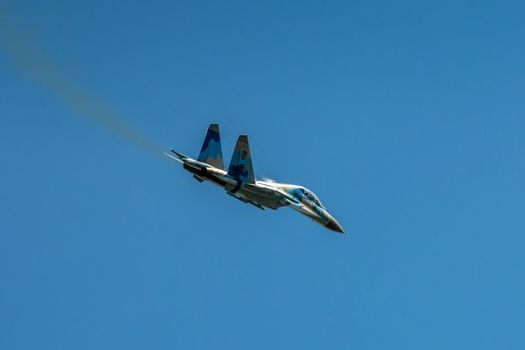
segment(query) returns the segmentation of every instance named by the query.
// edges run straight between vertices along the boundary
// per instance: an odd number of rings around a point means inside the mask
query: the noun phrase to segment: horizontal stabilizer
[[[194,174],[193,177],[194,179],[201,183],[204,181],[204,180],[205,179],[200,176]]]
[[[189,158],[189,157],[181,153],[177,152],[173,150],[168,151],[170,152],[164,152],[164,155],[168,156],[168,157],[183,163],[184,161],[185,160]]]

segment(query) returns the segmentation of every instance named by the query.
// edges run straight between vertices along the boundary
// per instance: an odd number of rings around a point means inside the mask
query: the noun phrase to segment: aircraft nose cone
[[[339,233],[344,233],[344,231],[340,224],[338,223],[336,219],[332,217],[330,221],[327,223],[326,227],[329,229]]]

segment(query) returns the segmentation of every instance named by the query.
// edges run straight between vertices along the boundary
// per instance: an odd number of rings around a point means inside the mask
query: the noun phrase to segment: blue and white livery
[[[284,206],[288,206],[331,230],[340,233],[344,233],[341,226],[322,204],[318,198],[313,192],[302,186],[278,183],[271,181],[260,181],[255,179],[247,135],[239,135],[227,172],[224,167],[219,129],[218,124],[211,124],[207,131],[205,139],[198,158],[194,159],[173,150],[164,153],[169,157],[182,163],[184,169],[192,173],[194,178],[200,182],[207,180],[224,188],[230,196],[261,209],[268,208],[275,210]]]

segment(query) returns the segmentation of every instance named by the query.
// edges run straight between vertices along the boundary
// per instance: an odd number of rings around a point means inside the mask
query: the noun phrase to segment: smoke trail
[[[112,132],[119,137],[152,154],[163,155],[163,148],[142,136],[125,123],[118,115],[71,81],[57,68],[50,62],[35,40],[21,30],[12,17],[7,15],[5,7],[0,7],[0,50],[7,54],[14,66],[20,71],[33,80],[39,83],[59,97],[67,106],[79,116],[95,122],[100,126]]]

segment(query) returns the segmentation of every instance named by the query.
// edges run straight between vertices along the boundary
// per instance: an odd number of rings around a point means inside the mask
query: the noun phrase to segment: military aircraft
[[[344,233],[342,227],[320,202],[318,198],[313,192],[302,186],[265,181],[255,180],[251,155],[247,135],[239,135],[227,172],[224,168],[220,135],[218,124],[211,124],[208,129],[199,155],[196,160],[174,150],[163,153],[169,157],[182,163],[184,169],[189,171],[197,181],[202,182],[206,180],[224,188],[227,194],[241,201],[252,205],[260,209],[270,208],[275,210],[284,206],[288,206],[331,230],[340,233]]]

